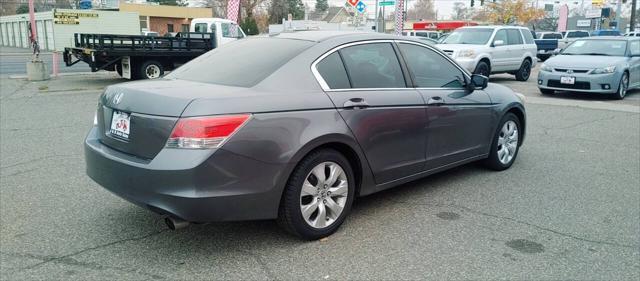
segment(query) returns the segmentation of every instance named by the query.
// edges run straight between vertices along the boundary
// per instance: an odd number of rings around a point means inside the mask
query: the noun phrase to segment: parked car
[[[305,239],[317,239],[331,234],[343,223],[355,198],[393,187],[461,164],[482,160],[490,169],[507,170],[514,162],[525,135],[526,121],[523,96],[506,87],[489,83],[485,76],[468,74],[461,66],[435,47],[410,38],[373,33],[353,33],[309,31],[246,39],[216,49],[203,55],[160,79],[110,85],[100,97],[94,124],[85,141],[85,156],[88,176],[118,196],[165,216],[169,228],[183,227],[189,222],[201,222],[258,219],[277,219],[286,230]]]
[[[576,40],[558,55],[551,58],[541,65],[538,77],[538,86],[542,94],[548,95],[558,91],[568,91],[599,94],[608,94],[617,99],[623,99],[629,89],[640,88],[640,38],[634,37],[590,37]]]
[[[159,33],[158,32],[150,31],[145,31],[141,32],[141,35],[146,36],[151,36],[158,37],[159,35]]]
[[[628,32],[624,34],[624,36],[629,37],[640,37],[640,31],[636,31],[634,32]]]
[[[590,35],[588,31],[580,30],[569,30],[564,32],[563,33],[563,39],[558,41],[558,46],[560,49],[564,49],[567,45],[580,38],[590,37]]]
[[[441,36],[441,32],[437,31],[419,30],[406,30],[402,32],[402,35],[407,36],[423,37],[428,38],[435,40],[436,40]]]
[[[494,73],[509,73],[514,75],[518,81],[527,81],[531,72],[531,68],[535,65],[536,61],[537,46],[529,29],[525,27],[509,26],[475,26],[459,28],[452,32],[438,47],[453,58],[461,65],[472,73],[488,76]]]
[[[621,32],[617,30],[596,30],[591,33],[591,36],[622,36]]]
[[[559,40],[562,40],[564,38],[560,32],[537,32],[535,42],[537,46],[537,57],[542,61],[544,61],[559,51]]]

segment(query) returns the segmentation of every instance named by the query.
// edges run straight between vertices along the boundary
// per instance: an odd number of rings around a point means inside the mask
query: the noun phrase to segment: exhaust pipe
[[[169,229],[174,230],[181,229],[187,227],[190,223],[181,219],[172,217],[166,217],[165,220],[165,222]]]

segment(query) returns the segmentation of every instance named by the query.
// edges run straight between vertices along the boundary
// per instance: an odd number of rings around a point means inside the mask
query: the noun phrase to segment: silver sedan
[[[629,89],[640,88],[640,38],[628,37],[593,37],[576,40],[558,55],[548,60],[541,66],[537,83],[542,94],[550,95],[557,91],[568,91],[588,93],[608,94],[617,99],[623,99]]]

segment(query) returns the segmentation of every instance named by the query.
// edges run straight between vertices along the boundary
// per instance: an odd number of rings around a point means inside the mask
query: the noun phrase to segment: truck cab
[[[227,19],[217,18],[196,18],[191,21],[190,28],[190,32],[203,33],[210,33],[215,34],[218,45],[222,45],[245,37],[246,35],[237,23],[233,21]]]

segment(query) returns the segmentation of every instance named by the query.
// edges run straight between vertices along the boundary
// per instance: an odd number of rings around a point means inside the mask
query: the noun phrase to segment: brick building
[[[139,13],[141,31],[149,31],[158,32],[161,36],[169,32],[181,32],[188,31],[190,22],[194,18],[208,18],[212,17],[212,9],[208,8],[199,8],[187,7],[138,4],[119,2],[119,10],[123,12],[135,12]]]

